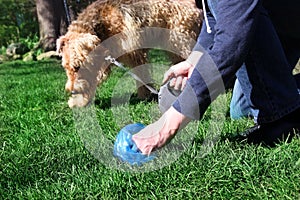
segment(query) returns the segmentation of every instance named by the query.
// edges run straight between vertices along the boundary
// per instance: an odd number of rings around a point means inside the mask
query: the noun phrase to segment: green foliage
[[[38,42],[39,42],[39,37],[36,35],[38,34],[34,35],[31,37],[24,38],[20,38],[19,42],[23,43],[24,44],[25,44],[28,49],[32,49],[36,47]]]
[[[39,37],[36,35],[32,36],[34,37],[20,38],[19,42],[25,44],[26,47],[31,50],[30,53],[33,52],[34,57],[36,57],[42,53],[43,53],[43,52],[42,48],[37,48],[39,43]]]
[[[7,49],[3,46],[1,47],[0,48],[0,55],[1,55],[5,54],[6,50]]]
[[[1,34],[0,41],[0,46],[6,46],[12,42],[19,42],[21,38],[34,38],[38,33],[38,25],[36,13],[35,2],[34,0],[0,0],[0,36]]]

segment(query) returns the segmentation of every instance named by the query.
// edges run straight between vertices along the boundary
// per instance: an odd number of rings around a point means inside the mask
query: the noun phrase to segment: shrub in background
[[[26,38],[27,41],[30,40],[34,41],[38,33],[38,24],[37,20],[35,4],[35,0],[0,0],[0,11],[1,15],[0,18],[0,47],[8,45],[13,42],[22,42],[20,38]]]

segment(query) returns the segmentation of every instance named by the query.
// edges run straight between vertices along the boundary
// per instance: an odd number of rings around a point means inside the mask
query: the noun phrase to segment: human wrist
[[[191,66],[195,67],[198,62],[202,56],[203,54],[202,52],[198,51],[192,51],[188,58],[187,57],[186,62],[188,62]]]
[[[175,108],[172,106],[171,106],[166,113],[166,116],[168,120],[169,118],[171,122],[169,126],[169,129],[179,129],[179,128],[183,122],[190,121],[187,119],[189,119],[188,117],[184,115]]]

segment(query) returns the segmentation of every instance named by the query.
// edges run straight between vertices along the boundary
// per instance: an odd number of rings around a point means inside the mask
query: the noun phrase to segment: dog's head
[[[65,89],[69,92],[74,92],[74,84],[77,77],[77,73],[80,68],[86,60],[88,58],[88,54],[95,49],[98,44],[100,43],[100,39],[95,35],[88,33],[81,33],[69,32],[65,35],[60,37],[57,41],[57,54],[62,57],[62,65],[66,71],[67,76],[68,78]]]

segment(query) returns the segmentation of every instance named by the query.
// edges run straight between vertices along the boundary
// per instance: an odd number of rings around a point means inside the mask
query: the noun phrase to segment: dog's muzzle
[[[78,92],[73,90],[72,92],[71,90],[71,95],[75,95],[80,93]]]

